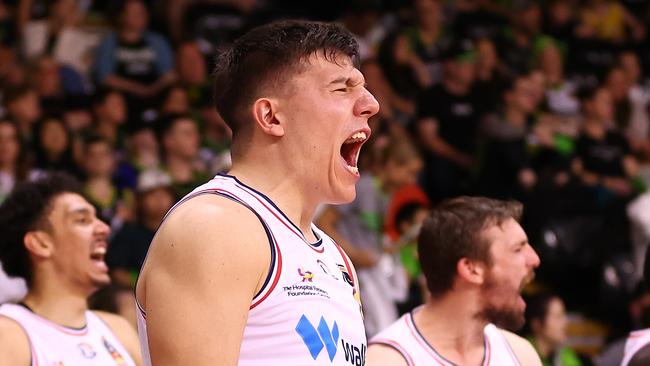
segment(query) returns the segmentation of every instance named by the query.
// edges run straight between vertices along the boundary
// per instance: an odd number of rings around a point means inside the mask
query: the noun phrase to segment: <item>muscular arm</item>
[[[537,353],[533,347],[528,341],[521,337],[515,334],[505,330],[500,330],[504,335],[507,341],[511,347],[521,365],[532,366],[542,366],[541,361]]]
[[[193,199],[177,209],[162,226],[153,242],[137,289],[138,297],[147,313],[147,331],[151,360],[154,365],[214,365],[216,359],[220,365],[236,365],[251,302],[255,294],[261,287],[267,275],[271,256],[267,236],[259,220],[246,207],[222,197],[205,195]]]
[[[369,346],[367,351],[366,358],[366,366],[406,366],[408,365],[404,357],[395,349],[386,345],[380,344],[374,344]]]
[[[115,314],[101,311],[92,311],[106,323],[128,352],[138,366],[142,365],[142,359],[140,351],[139,339],[135,330],[127,320]]]
[[[0,365],[6,365],[27,366],[31,364],[30,344],[25,332],[19,324],[13,320],[4,316],[0,316]]]

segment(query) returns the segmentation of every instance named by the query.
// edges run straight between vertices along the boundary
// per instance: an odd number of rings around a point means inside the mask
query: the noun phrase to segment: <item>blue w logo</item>
[[[333,361],[337,351],[337,345],[339,338],[339,330],[336,322],[334,322],[331,331],[322,315],[316,329],[304,314],[302,316],[295,329],[301,337],[309,350],[312,357],[315,361],[318,356],[324,347],[326,348],[330,361]]]

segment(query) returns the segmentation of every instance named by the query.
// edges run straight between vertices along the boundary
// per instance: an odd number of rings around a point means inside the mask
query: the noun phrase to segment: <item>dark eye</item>
[[[347,92],[348,89],[346,88],[340,88],[335,90],[337,92]]]

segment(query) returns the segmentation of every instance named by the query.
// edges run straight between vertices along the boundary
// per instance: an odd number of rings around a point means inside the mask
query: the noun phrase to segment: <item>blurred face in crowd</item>
[[[44,230],[46,234],[47,248],[37,252],[38,264],[52,266],[56,274],[64,279],[65,283],[73,287],[80,288],[91,293],[110,282],[108,268],[104,260],[107,247],[107,241],[110,230],[106,224],[97,218],[94,207],[80,195],[73,193],[64,193],[54,198],[51,211],[48,215],[48,228]]]
[[[548,13],[552,22],[556,25],[562,25],[567,23],[571,21],[573,13],[571,6],[572,6],[570,1],[559,0],[557,1],[553,1],[549,4],[548,9]]]
[[[568,321],[564,304],[560,298],[555,297],[550,300],[545,318],[541,321],[535,319],[531,325],[535,338],[542,339],[551,344],[557,347],[561,345],[566,341],[567,335],[567,327]]]
[[[158,154],[159,150],[159,145],[155,134],[151,128],[145,128],[139,130],[132,135],[130,137],[128,141],[129,151],[131,157],[137,164],[151,168],[159,164],[159,158]]]
[[[36,85],[35,86],[41,96],[54,96],[58,94],[61,88],[61,81],[59,75],[59,66],[53,58],[49,57],[45,57],[39,61],[38,66],[34,80]]]
[[[491,265],[487,270],[482,287],[483,309],[478,315],[484,319],[507,329],[515,330],[521,328],[524,324],[525,303],[521,295],[522,288],[534,278],[534,269],[539,266],[540,262],[539,258],[528,242],[527,236],[522,228],[516,220],[511,218],[498,225],[492,225],[483,230],[482,236],[490,244],[490,251]]]
[[[546,86],[546,77],[541,71],[537,70],[531,72],[528,76],[532,90],[535,103],[536,106],[541,104],[545,98]]]
[[[611,94],[608,89],[604,88],[599,88],[596,92],[591,100],[586,101],[586,112],[588,116],[598,121],[605,122],[613,120],[614,114],[614,109],[613,102]]]
[[[125,100],[122,94],[118,92],[112,92],[107,95],[105,99],[95,107],[95,111],[99,120],[109,122],[116,125],[125,123],[127,119],[127,108]]]
[[[384,168],[387,184],[393,187],[397,188],[418,183],[417,182],[418,176],[422,168],[423,164],[419,158],[414,157],[404,162],[398,162],[392,159],[387,161]]]
[[[605,85],[609,91],[614,102],[620,101],[626,98],[628,94],[629,88],[631,85],[628,80],[624,71],[622,68],[614,68],[608,73]]]
[[[0,121],[0,166],[4,166],[16,164],[20,150],[20,145],[18,137],[18,132],[15,126],[6,121]]]
[[[176,62],[178,75],[181,82],[191,84],[201,84],[205,82],[207,78],[207,67],[204,58],[199,49],[194,43],[184,43],[177,50]]]
[[[517,28],[525,32],[530,35],[536,34],[539,31],[541,22],[541,10],[539,6],[535,4],[530,5],[516,13],[515,20],[515,24],[519,26]]]
[[[563,64],[562,57],[558,48],[554,45],[547,45],[543,50],[540,55],[539,61],[538,63],[542,71],[547,78],[559,78],[563,76]]]
[[[86,147],[85,162],[85,170],[90,177],[111,177],[113,173],[115,165],[115,161],[112,145],[105,141],[96,141]]]
[[[159,187],[140,194],[139,206],[139,210],[144,218],[155,221],[161,221],[164,216],[174,203],[175,198],[171,190],[166,187]]]
[[[529,114],[534,112],[537,106],[535,98],[536,95],[532,81],[528,78],[524,77],[519,77],[515,82],[513,89],[507,92],[505,100],[508,106],[526,114]]]
[[[35,122],[41,115],[41,110],[38,96],[35,91],[29,91],[19,98],[10,103],[8,106],[9,113],[18,121],[22,121]]]
[[[449,78],[455,82],[464,86],[469,87],[474,82],[476,71],[476,66],[475,62],[467,60],[463,61],[450,60],[446,62],[445,77],[449,76]]]
[[[493,42],[488,39],[484,38],[479,40],[477,44],[477,49],[478,57],[476,66],[480,69],[485,70],[492,70],[497,67],[498,59],[496,50]]]
[[[361,147],[370,135],[368,119],[377,113],[379,107],[377,102],[364,85],[365,79],[349,57],[339,54],[335,62],[328,60],[319,51],[304,62],[304,71],[293,76],[291,85],[278,100],[278,110],[275,115],[285,126],[282,140],[285,157],[290,169],[300,173],[306,189],[317,187],[320,200],[331,203],[351,202],[356,195],[355,184],[360,176],[358,172],[357,161]],[[299,155],[303,159],[294,159]]]
[[[440,23],[442,10],[440,2],[437,0],[416,0],[414,6],[414,10],[417,21],[418,26],[425,29],[430,30],[437,28]]]
[[[626,78],[629,85],[634,85],[640,80],[641,76],[641,69],[638,56],[633,52],[625,52],[620,55],[619,62],[620,60],[620,66]]]
[[[68,147],[70,142],[69,139],[68,134],[61,120],[51,118],[45,121],[41,131],[40,142],[43,149],[50,154],[56,156],[64,152]]]
[[[196,157],[199,147],[199,132],[195,122],[191,119],[187,118],[180,118],[174,122],[173,126],[166,134],[163,139],[166,152],[185,159],[192,159]]]
[[[68,110],[64,112],[63,117],[65,126],[72,132],[78,132],[87,128],[91,126],[93,121],[93,116],[91,112],[87,109],[74,109],[72,110]]]
[[[161,108],[164,114],[181,114],[189,112],[189,101],[187,93],[185,89],[181,87],[174,87],[168,92]]]
[[[149,19],[149,15],[146,6],[143,1],[133,0],[128,0],[124,6],[123,11],[121,15],[121,20],[123,29],[131,31],[137,31],[141,32],[147,29]]]

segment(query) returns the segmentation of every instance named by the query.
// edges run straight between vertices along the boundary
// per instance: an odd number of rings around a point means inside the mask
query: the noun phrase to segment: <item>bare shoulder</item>
[[[93,310],[92,312],[96,315],[107,324],[112,331],[117,334],[127,333],[131,333],[135,332],[133,326],[124,318],[116,314],[111,313],[103,311]]]
[[[142,282],[146,283],[151,271],[155,271],[159,275],[161,271],[169,275],[192,275],[192,269],[210,272],[219,272],[226,267],[216,266],[214,260],[228,258],[228,264],[232,263],[236,266],[242,265],[255,271],[267,270],[271,255],[266,233],[260,221],[251,210],[241,204],[221,196],[207,194],[194,198],[178,207],[160,227],[150,247],[148,257],[141,274],[144,281],[139,281],[137,291],[139,300],[143,300],[140,295]],[[140,303],[146,307],[144,300]]]
[[[0,364],[5,365],[30,365],[31,361],[30,345],[28,337],[22,326],[14,320],[5,316],[0,315],[0,345]]]
[[[402,354],[394,348],[388,345],[382,344],[373,344],[369,346],[366,355],[366,366],[407,366],[408,364],[406,360]]]
[[[542,365],[539,357],[532,345],[529,341],[509,331],[503,329],[499,329],[505,337],[520,362],[524,365],[532,365],[530,366]]]

